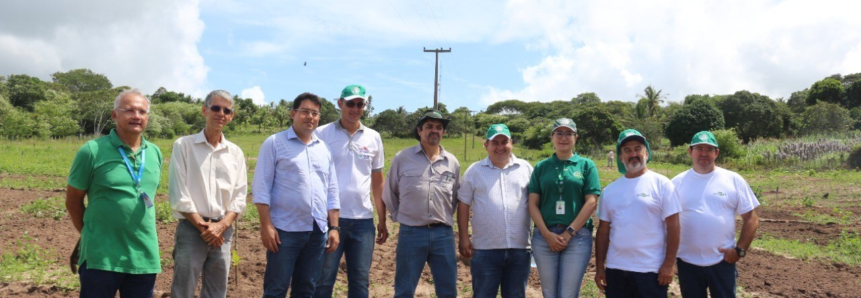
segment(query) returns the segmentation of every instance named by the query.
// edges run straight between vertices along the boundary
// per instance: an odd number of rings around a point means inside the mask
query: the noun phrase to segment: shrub
[[[847,164],[850,169],[861,169],[861,144],[853,149],[852,150],[847,160]]]
[[[689,142],[692,136],[700,131],[706,130],[723,129],[724,125],[723,113],[713,104],[707,100],[694,100],[691,104],[685,105],[675,112],[669,121],[665,129],[665,136],[670,140],[671,146],[677,146]]]
[[[719,146],[720,154],[718,158],[720,162],[729,158],[739,158],[745,156],[745,151],[740,144],[739,139],[734,131],[730,130],[719,130],[711,132],[714,134]]]

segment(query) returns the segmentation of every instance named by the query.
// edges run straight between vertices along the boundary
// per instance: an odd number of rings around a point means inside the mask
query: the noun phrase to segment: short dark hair
[[[310,100],[311,102],[315,104],[319,107],[321,107],[321,102],[320,98],[316,95],[308,92],[306,92],[299,95],[294,99],[293,104],[293,110],[298,110],[301,105],[302,102],[306,100]]]

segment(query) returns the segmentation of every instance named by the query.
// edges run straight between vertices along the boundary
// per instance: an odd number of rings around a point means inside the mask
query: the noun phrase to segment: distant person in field
[[[694,135],[688,149],[694,167],[672,178],[682,209],[680,216],[681,232],[677,263],[679,280],[682,295],[686,298],[708,297],[707,290],[712,298],[722,297],[735,297],[737,273],[736,263],[745,256],[754,238],[759,222],[755,209],[760,205],[757,199],[746,181],[739,174],[716,166],[715,161],[719,154],[719,146],[713,134],[704,130]],[[736,241],[735,215],[740,215],[742,220],[741,234]]]
[[[530,220],[527,203],[529,181],[533,168],[528,162],[514,156],[512,152],[513,145],[509,129],[505,124],[492,124],[487,131],[484,146],[488,154],[486,158],[471,165],[463,175],[458,193],[458,213],[459,250],[462,257],[472,259],[470,263],[472,278],[473,297],[496,297],[499,293],[504,298],[525,297],[527,281],[530,273],[531,254],[530,245]],[[472,235],[469,234],[470,210],[472,211]]]
[[[384,152],[380,133],[364,125],[361,120],[368,102],[365,88],[360,85],[349,85],[343,89],[337,103],[341,113],[340,119],[320,127],[316,131],[319,137],[330,149],[338,176],[340,205],[339,219],[340,233],[339,246],[332,252],[325,254],[323,265],[316,289],[315,297],[331,297],[338,272],[342,256],[346,256],[346,266],[349,297],[369,297],[369,277],[375,241],[380,244],[384,243],[388,237],[384,205],[382,201],[383,183]],[[375,208],[380,222],[376,227],[377,233],[375,240],[374,212]]]
[[[605,293],[608,298],[639,297],[667,297],[669,285],[673,278],[680,231],[679,214],[681,207],[673,194],[674,186],[668,178],[648,169],[647,164],[652,156],[649,143],[644,136],[634,129],[627,129],[619,135],[616,148],[619,158],[617,165],[619,172],[624,175],[605,187],[598,208],[599,225],[596,237],[596,271],[595,280],[597,287]]]
[[[236,145],[225,138],[222,131],[235,115],[231,93],[217,89],[206,96],[202,110],[202,114],[206,120],[206,127],[199,133],[179,138],[173,145],[169,170],[169,199],[174,218],[179,219],[175,233],[174,262],[174,271],[170,297],[193,297],[202,275],[201,297],[226,297],[228,277],[231,262],[232,222],[245,211],[247,190],[247,170],[243,151]]]
[[[384,188],[383,199],[391,216],[393,221],[400,223],[396,255],[395,292],[394,297],[413,297],[425,263],[429,265],[434,283],[436,297],[457,297],[457,268],[453,229],[455,209],[458,203],[457,191],[460,181],[460,166],[455,156],[444,149],[440,143],[450,121],[436,111],[425,112],[419,120],[414,132],[419,144],[402,150],[395,155]]]
[[[592,253],[592,216],[596,208],[601,189],[597,168],[592,160],[577,155],[574,150],[578,138],[576,125],[574,121],[568,118],[561,118],[554,121],[551,138],[555,151],[552,156],[537,163],[530,179],[528,205],[530,214],[535,226],[533,230],[532,247],[544,297],[558,297],[567,298],[579,296],[582,281]]]
[[[86,142],[78,152],[71,167],[68,179],[66,206],[75,228],[81,233],[79,267],[81,297],[114,297],[118,290],[122,297],[152,297],[157,274],[161,272],[154,203],[161,176],[162,154],[159,148],[145,139],[142,135],[146,128],[150,111],[150,100],[136,88],[121,92],[115,99],[111,116],[116,125],[109,135]],[[83,204],[86,195],[88,204]]]
[[[320,117],[321,102],[318,96],[310,93],[302,93],[294,100],[291,113],[293,123],[291,127],[267,138],[260,147],[252,185],[254,201],[260,215],[260,234],[263,245],[267,250],[267,262],[263,279],[264,297],[285,297],[290,287],[291,297],[311,297],[315,292],[316,280],[320,274],[324,252],[333,252],[339,246],[339,201],[337,176],[333,159],[326,145],[314,133]]]
[[[613,150],[609,150],[607,154],[607,165],[608,167],[612,167],[614,165],[615,153]]]

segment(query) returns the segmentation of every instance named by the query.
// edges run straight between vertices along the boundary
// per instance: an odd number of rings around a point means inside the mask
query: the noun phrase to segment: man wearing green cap
[[[749,185],[739,174],[716,166],[715,160],[719,154],[719,146],[713,134],[707,131],[703,131],[694,135],[688,150],[693,162],[693,168],[681,173],[672,179],[682,210],[680,214],[681,231],[677,262],[681,292],[684,297],[707,297],[707,291],[714,297],[734,297],[737,277],[736,263],[746,254],[752,242],[758,227],[758,218],[755,209],[760,205]],[[740,215],[742,219],[741,234],[736,242],[735,215]]]
[[[393,221],[400,223],[396,256],[395,297],[412,297],[426,262],[430,267],[437,297],[456,297],[457,270],[453,229],[453,214],[458,202],[456,190],[459,186],[460,166],[455,156],[445,150],[440,144],[449,121],[436,111],[431,111],[424,114],[419,120],[415,129],[416,137],[421,143],[397,153],[394,158],[384,186],[383,199]]]
[[[680,204],[673,195],[674,186],[667,177],[648,170],[647,165],[651,158],[650,145],[644,136],[634,129],[627,129],[620,134],[617,141],[616,152],[619,157],[617,163],[618,171],[624,175],[606,187],[599,205],[598,215],[600,220],[596,239],[596,284],[609,298],[620,297],[667,297],[668,285],[672,281],[673,269],[679,244],[680,225],[679,220]]]
[[[505,124],[492,124],[487,131],[484,146],[488,153],[488,157],[471,165],[464,174],[458,193],[458,216],[459,248],[461,256],[467,259],[471,258],[471,269],[474,297],[497,297],[500,291],[502,297],[525,297],[526,286],[530,270],[530,220],[527,204],[527,188],[533,168],[529,163],[514,156],[511,151],[513,146],[509,129]],[[472,209],[473,236],[471,240],[469,233],[470,209]]]
[[[374,208],[379,216],[377,243],[381,244],[389,237],[386,225],[385,208],[382,203],[384,153],[380,133],[363,125],[361,119],[368,101],[364,87],[360,85],[350,85],[344,88],[337,102],[341,112],[341,118],[317,129],[317,133],[331,151],[337,174],[340,203],[339,224],[341,230],[339,234],[340,240],[338,248],[325,254],[314,297],[331,297],[342,257],[346,255],[346,266],[349,297],[368,297],[369,275],[373,254],[375,238],[374,227]]]

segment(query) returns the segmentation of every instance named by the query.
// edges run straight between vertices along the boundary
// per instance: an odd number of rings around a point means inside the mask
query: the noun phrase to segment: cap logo
[[[498,126],[494,129],[499,132],[503,131],[503,128],[500,126]]]
[[[708,136],[705,134],[701,134],[699,137],[700,140],[702,141],[706,141],[708,140]]]
[[[631,136],[636,135],[632,132],[628,132],[626,135],[627,138],[627,136]]]
[[[564,125],[570,124],[568,123],[570,122],[566,119],[564,119],[559,122]]]
[[[352,89],[352,93],[354,94],[358,94],[360,93],[360,89],[357,87],[353,87]]]

